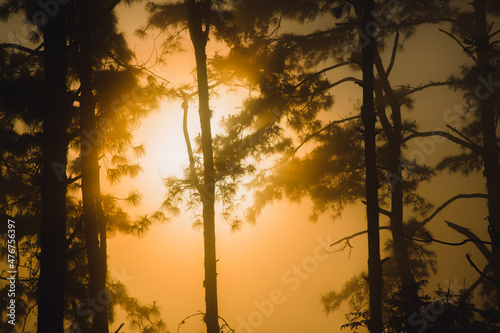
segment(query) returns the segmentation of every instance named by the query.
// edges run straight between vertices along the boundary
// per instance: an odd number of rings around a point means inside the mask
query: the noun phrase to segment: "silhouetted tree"
[[[59,78],[58,84],[69,82],[72,88],[81,84],[80,88],[64,93],[64,100],[65,118],[52,119],[54,110],[41,112],[36,109],[47,102],[44,96],[50,99],[51,106],[56,101],[54,96],[45,94],[49,86],[40,80],[44,72],[47,81],[46,69],[37,63],[38,56],[46,54],[46,41],[34,50],[21,45],[2,44],[2,54],[7,60],[2,69],[2,120],[6,126],[4,133],[9,139],[1,149],[5,163],[2,172],[2,178],[18,184],[17,188],[3,189],[2,212],[6,212],[20,223],[18,256],[21,267],[17,308],[18,320],[26,320],[37,304],[34,293],[39,277],[38,263],[39,247],[34,246],[39,235],[40,198],[39,171],[41,167],[39,131],[47,116],[57,124],[55,136],[42,134],[42,139],[48,136],[54,140],[51,147],[59,148],[64,145],[64,157],[69,146],[81,150],[80,158],[70,161],[70,168],[53,159],[50,164],[51,175],[74,192],[81,178],[92,191],[83,201],[86,207],[92,207],[100,221],[90,219],[88,213],[82,215],[82,204],[64,194],[66,211],[63,248],[57,250],[63,261],[64,278],[68,288],[55,279],[56,296],[66,291],[62,306],[65,318],[71,318],[82,331],[88,331],[90,321],[95,331],[104,332],[108,326],[107,313],[112,314],[112,307],[119,304],[136,320],[146,321],[138,326],[142,329],[165,329],[163,322],[153,316],[147,324],[147,307],[117,288],[110,295],[122,294],[108,309],[92,314],[85,310],[85,299],[106,291],[107,268],[106,259],[106,230],[143,235],[153,221],[163,220],[162,214],[158,213],[133,220],[115,203],[116,198],[106,199],[106,205],[102,204],[99,181],[99,159],[106,159],[111,155],[107,172],[111,182],[116,182],[123,176],[135,176],[140,170],[139,165],[131,165],[125,154],[131,147],[137,158],[145,153],[142,146],[133,147],[130,132],[137,126],[139,119],[158,106],[158,98],[166,92],[153,78],[142,75],[139,70],[128,64],[132,58],[132,53],[126,45],[124,36],[117,33],[116,20],[112,12],[119,0],[101,4],[101,14],[92,20],[82,20],[91,27],[82,27],[79,23],[85,14],[78,2],[65,19],[65,30],[58,30],[56,34],[64,33],[64,48],[68,40],[70,46],[63,60],[65,77],[62,81],[60,73],[49,79]],[[29,3],[20,4],[7,3],[2,8],[5,15],[24,10],[30,18],[36,8],[31,8]],[[89,156],[93,173],[81,173],[81,159]],[[17,175],[6,169],[15,162],[26,162]],[[84,240],[82,229],[84,219],[87,225],[93,222],[99,229],[90,230]],[[86,293],[88,271],[76,267],[88,267],[92,272],[90,293]],[[92,42],[90,56],[88,38],[95,33],[96,24],[101,33]],[[126,201],[138,204],[141,196],[133,192]],[[95,249],[92,245],[98,245],[97,257],[87,256],[84,250]],[[7,48],[18,50],[29,55],[23,58],[19,53],[5,54]],[[60,69],[58,58],[50,61],[51,70]],[[42,326],[52,322],[53,312],[42,320]],[[29,126],[19,135],[13,125],[22,127],[24,123]],[[128,101],[120,100],[125,94],[134,97]],[[40,35],[35,31],[31,35],[33,42]],[[94,235],[100,244],[89,241]],[[62,263],[51,259],[49,265]],[[52,42],[62,42],[57,39],[51,36]],[[70,233],[66,242],[66,227]],[[139,83],[139,75],[146,79]],[[54,116],[63,116],[62,110]],[[51,295],[53,290],[43,292]],[[75,172],[75,177],[66,176]],[[34,287],[31,290],[23,285]],[[31,208],[27,215],[27,206]]]
[[[374,76],[373,72],[375,43],[373,32],[370,35],[370,30],[369,26],[374,20],[373,14],[374,6],[374,0],[367,0],[359,10],[362,14],[357,17],[362,19],[364,30],[368,32],[368,39],[366,45],[362,48],[363,94],[363,105],[361,111],[361,116],[364,127],[363,126],[364,146],[365,154],[367,217],[368,245],[369,252],[368,261],[368,278],[370,301],[370,311],[369,324],[370,332],[381,333],[383,329],[382,314],[382,268],[380,256],[379,211],[377,164],[376,139],[376,117],[373,98],[374,84]]]
[[[202,153],[202,182],[198,180],[198,175],[186,125],[189,96],[181,90],[179,94],[183,97],[184,119],[184,132],[189,154],[190,166],[187,173],[191,186],[180,191],[177,185],[184,180],[169,178],[166,183],[170,193],[163,206],[171,212],[176,212],[179,198],[185,190],[190,188],[196,192],[196,199],[190,205],[195,206],[201,201],[203,208],[204,257],[205,277],[204,283],[205,291],[206,313],[204,317],[208,333],[216,333],[220,331],[218,310],[217,287],[215,220],[216,182],[220,181],[215,168],[211,124],[212,112],[209,105],[210,93],[206,48],[210,33],[213,33],[215,38],[222,38],[226,26],[218,19],[211,0],[186,0],[182,2],[159,4],[149,3],[148,8],[150,15],[148,24],[166,31],[167,35],[167,47],[175,46],[175,39],[182,31],[187,29],[194,49],[196,68],[196,92],[192,96],[198,96],[198,101],[201,130],[200,146]]]
[[[44,42],[44,62],[45,88],[43,101],[41,106],[44,112],[43,123],[43,131],[41,143],[42,157],[41,194],[41,227],[40,242],[41,246],[40,261],[40,274],[38,286],[38,332],[42,333],[57,332],[63,332],[64,308],[64,299],[66,280],[66,181],[65,172],[62,178],[54,169],[55,162],[65,170],[67,162],[67,148],[68,144],[66,128],[69,118],[68,114],[67,81],[67,43],[66,6],[59,6],[56,14],[52,17],[46,16],[47,23],[41,28]]]

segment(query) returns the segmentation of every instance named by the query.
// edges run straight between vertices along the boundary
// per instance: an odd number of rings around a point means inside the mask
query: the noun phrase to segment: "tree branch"
[[[421,84],[417,87],[414,88],[406,87],[410,89],[404,93],[405,96],[407,96],[431,87],[445,86],[455,84],[460,84],[464,82],[461,80],[448,80],[446,81],[434,82],[432,81],[426,84]]]
[[[457,38],[450,33],[440,28],[439,30],[454,40],[463,50],[463,51],[473,59],[476,64],[478,61],[477,59],[472,52],[470,52],[468,48],[461,43]]]
[[[473,240],[476,246],[488,261],[489,262],[491,262],[492,258],[492,254],[478,236],[473,233],[470,229],[466,228],[445,220],[445,223],[451,228],[465,236],[469,239]]]
[[[67,179],[66,183],[67,181],[67,185],[69,185],[77,181],[82,178],[82,177],[81,173],[80,175],[78,175],[72,178],[68,179]]]
[[[347,118],[335,121],[330,122],[329,124],[319,130],[314,132],[310,134],[294,149],[293,154],[294,154],[306,143],[312,138],[316,136],[322,132],[328,129],[334,125],[335,125],[349,121],[356,119],[358,119],[362,116],[353,116]]]
[[[68,238],[67,241],[67,246],[69,247],[73,240],[76,236],[79,231],[80,231],[83,224],[83,215],[82,215],[79,220],[72,233]]]
[[[414,241],[419,242],[429,243],[434,242],[445,245],[452,246],[460,246],[464,245],[469,242],[476,243],[480,243],[484,244],[493,245],[493,243],[486,241],[471,239],[465,239],[460,242],[448,242],[439,240],[433,237],[432,236],[429,232],[425,232],[424,235],[428,238],[426,239],[420,239],[412,237],[405,235],[401,232],[398,230],[399,233],[404,237]]]
[[[464,139],[464,140],[468,142],[472,145],[474,145],[479,151],[481,148],[481,147],[463,134],[454,127],[448,124],[446,124],[446,128],[447,127]]]
[[[478,285],[484,282],[485,278],[484,279],[484,275],[486,275],[486,272],[490,270],[490,264],[487,264],[484,268],[482,273],[478,279],[467,289],[467,293],[469,294],[473,292]]]
[[[481,276],[490,281],[496,284],[500,285],[500,282],[493,279],[489,277],[480,270],[478,268],[474,263],[471,258],[471,256],[468,252],[466,255],[466,257],[470,264]]]
[[[321,90],[322,91],[332,88],[342,83],[351,81],[356,83],[358,84],[362,84],[362,80],[358,79],[354,77],[347,77],[345,78],[340,80],[334,83],[333,83],[327,87]]]
[[[15,49],[28,53],[32,55],[43,55],[43,51],[39,51],[37,47],[37,49],[32,49],[18,44],[10,43],[3,43],[1,44],[0,45],[0,49],[7,48]]]
[[[413,133],[402,139],[402,142],[405,143],[414,138],[419,137],[440,136],[445,138],[450,141],[469,149],[475,153],[480,154],[482,148],[477,145],[464,140],[454,136],[451,134],[440,130],[425,132],[421,132],[410,130]]]
[[[331,244],[330,245],[330,246],[334,246],[344,241],[347,241],[358,236],[365,234],[369,231],[365,230],[364,230],[343,238]],[[381,226],[380,225],[379,230],[391,230],[391,227],[389,226]]]
[[[114,333],[118,333],[120,330],[124,325],[124,323],[120,323],[122,324],[118,327],[118,329],[114,331]]]
[[[391,216],[391,212],[382,208],[379,205],[379,213],[386,216],[390,218]],[[367,204],[365,200],[360,201],[365,205]],[[379,169],[382,169],[378,167],[376,167]]]
[[[390,62],[386,70],[386,74],[388,77],[394,65],[397,52],[397,48],[399,39],[399,31],[397,31],[396,34],[393,46],[392,54],[391,57]]]
[[[479,193],[475,193],[471,194],[459,194],[449,199],[437,208],[436,209],[432,214],[421,222],[416,230],[422,228],[429,222],[440,212],[450,204],[456,200],[466,198],[482,198],[487,199],[487,194]]]
[[[183,99],[182,107],[184,111],[183,116],[183,129],[184,137],[188,152],[190,169],[191,175],[195,184],[195,186],[199,193],[202,198],[204,197],[203,192],[204,194],[203,188],[200,184],[196,171],[194,158],[191,144],[188,130],[187,123],[189,95],[181,91]]]
[[[315,73],[313,73],[309,75],[301,81],[294,86],[294,88],[297,88],[304,83],[328,71],[347,65],[351,64],[353,62],[344,62],[342,63],[336,64],[323,69]]]

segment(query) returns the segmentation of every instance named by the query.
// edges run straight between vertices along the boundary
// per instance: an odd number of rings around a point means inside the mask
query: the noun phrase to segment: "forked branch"
[[[201,197],[203,198],[203,188],[200,184],[196,171],[194,157],[192,148],[189,135],[187,124],[188,109],[189,107],[188,102],[189,104],[189,95],[182,91],[181,92],[183,99],[182,107],[184,112],[183,115],[183,129],[184,137],[187,148],[189,159],[189,163],[191,175],[193,179],[195,186]]]

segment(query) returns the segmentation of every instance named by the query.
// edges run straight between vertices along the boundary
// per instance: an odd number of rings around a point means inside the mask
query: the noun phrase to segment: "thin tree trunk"
[[[219,333],[218,314],[217,285],[216,256],[215,223],[215,174],[213,156],[212,138],[211,129],[211,111],[209,107],[209,93],[207,68],[206,45],[210,27],[209,21],[211,1],[207,0],[198,3],[194,0],[186,0],[188,15],[188,23],[191,40],[195,51],[199,104],[199,114],[201,126],[201,139],[202,143],[204,176],[203,193],[200,193],[203,203],[204,237],[205,292],[206,310],[205,320],[208,333]]]
[[[473,3],[475,13],[476,43],[479,75],[478,80],[478,87],[481,87],[481,92],[484,96],[477,96],[479,99],[479,107],[483,137],[483,146],[482,155],[484,166],[488,196],[489,228],[490,236],[493,244],[492,249],[492,256],[494,261],[491,265],[493,272],[493,277],[496,281],[500,281],[500,179],[499,148],[497,143],[495,113],[493,96],[494,92],[487,90],[493,88],[484,86],[484,81],[488,82],[492,77],[490,47],[488,34],[488,30],[486,0],[475,0]],[[500,306],[500,288],[497,287],[497,302]]]
[[[98,138],[89,138],[92,134],[97,132],[92,76],[93,71],[91,47],[93,28],[91,13],[91,2],[82,3],[81,16],[79,76],[81,85],[81,100],[80,104],[81,118],[81,135],[82,145],[81,149],[82,167],[82,190],[83,212],[89,272],[90,297],[98,302],[92,322],[92,332],[97,333],[105,333],[109,332],[108,325],[107,302],[99,302],[105,294],[106,286],[106,250],[103,246],[106,236],[99,225],[104,222],[97,217],[101,214],[100,189],[100,181],[98,155]]]
[[[40,274],[38,286],[38,333],[63,332],[66,259],[66,178],[67,152],[68,145],[66,129],[68,117],[68,111],[66,97],[66,65],[67,61],[65,11],[64,5],[60,9],[55,16],[50,18],[42,30],[44,41],[45,90],[43,108],[44,110],[42,144],[41,213],[42,222],[40,240],[41,251],[40,256]]]
[[[419,303],[418,290],[414,275],[411,269],[411,264],[407,242],[404,237],[403,210],[403,191],[402,158],[401,147],[402,143],[401,116],[401,106],[396,97],[393,91],[382,63],[378,50],[375,50],[374,57],[374,61],[380,81],[381,88],[385,93],[392,111],[392,118],[393,124],[391,128],[384,128],[387,138],[389,146],[389,169],[391,185],[391,230],[393,241],[393,251],[397,265],[405,299],[405,309],[408,313],[412,313],[417,310]],[[385,124],[390,123],[382,109],[386,107],[383,103],[379,103],[379,117],[384,118]],[[378,99],[382,100],[383,96],[380,95]]]
[[[363,87],[363,104],[361,112],[364,129],[366,181],[367,219],[368,241],[369,254],[368,261],[369,276],[368,276],[370,299],[369,303],[370,309],[369,330],[373,333],[381,333],[383,328],[382,317],[382,269],[380,255],[379,216],[378,191],[378,185],[376,159],[376,134],[375,129],[376,117],[374,108],[373,95],[374,86],[373,67],[374,39],[368,32],[369,43],[362,49]],[[363,26],[367,32],[370,21],[373,22],[373,12],[374,0],[366,0],[363,10]]]

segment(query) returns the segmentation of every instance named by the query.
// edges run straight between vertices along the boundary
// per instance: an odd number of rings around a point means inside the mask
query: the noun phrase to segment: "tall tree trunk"
[[[186,0],[188,15],[188,23],[191,40],[195,51],[199,104],[199,114],[201,126],[201,139],[202,143],[204,176],[203,193],[200,193],[203,203],[204,237],[205,294],[206,308],[205,320],[208,333],[219,333],[218,314],[217,285],[216,254],[215,225],[215,174],[213,156],[212,138],[211,129],[211,111],[209,107],[209,93],[207,67],[206,47],[210,26],[209,20],[211,4],[211,0],[204,0],[198,3],[194,0]]]
[[[403,210],[403,187],[402,162],[403,162],[401,150],[402,141],[401,118],[401,105],[397,99],[391,86],[380,56],[378,50],[375,50],[374,57],[374,62],[376,67],[381,87],[378,94],[382,95],[383,90],[391,108],[393,125],[390,127],[389,121],[383,110],[385,106],[384,102],[378,103],[378,113],[382,123],[385,123],[384,130],[387,137],[389,148],[389,169],[391,185],[391,214],[390,218],[393,243],[393,251],[397,265],[404,295],[405,307],[406,312],[410,314],[417,310],[419,305],[418,288],[411,267],[408,244],[404,237]],[[383,96],[378,96],[378,100],[383,100]],[[410,326],[407,330],[411,330]]]
[[[491,65],[491,49],[488,30],[486,0],[475,0],[473,3],[475,13],[476,43],[478,67],[479,72],[478,83],[478,87],[480,87],[482,96],[478,96],[483,138],[483,146],[482,155],[484,166],[488,196],[489,230],[492,243],[492,256],[494,261],[491,265],[493,272],[493,277],[496,281],[500,281],[500,179],[499,148],[497,144],[494,97],[495,91],[491,91],[492,87],[485,87],[484,82],[492,81],[493,73]],[[497,286],[497,304],[500,304],[500,287]],[[476,89],[476,95],[478,95],[478,89]]]
[[[373,14],[374,0],[365,0],[363,11],[363,26],[368,35],[368,44],[362,49],[363,89],[363,104],[361,112],[362,120],[364,127],[366,182],[367,218],[368,242],[369,253],[368,264],[369,276],[368,276],[370,299],[369,303],[370,311],[369,328],[371,333],[381,333],[383,329],[382,314],[382,269],[380,255],[379,216],[378,191],[378,185],[376,159],[376,133],[375,129],[376,119],[373,98],[374,83],[373,68],[374,40],[373,36],[370,32],[369,25],[373,20]]]
[[[68,107],[66,99],[66,65],[67,61],[66,38],[67,30],[65,20],[65,7],[61,5],[56,15],[48,19],[47,23],[42,29],[44,44],[45,89],[43,105],[44,116],[43,120],[42,151],[41,206],[41,216],[42,220],[40,240],[41,251],[40,256],[40,274],[38,288],[38,333],[44,333],[63,332],[66,259],[66,180],[67,151],[68,145],[66,128],[68,117]]]
[[[80,44],[80,55],[78,72],[81,86],[81,100],[80,104],[81,118],[81,129],[82,187],[83,212],[88,263],[90,277],[89,281],[90,297],[98,302],[95,310],[95,314],[92,321],[92,332],[97,333],[105,333],[109,332],[108,323],[107,302],[99,302],[105,294],[106,288],[106,262],[105,233],[102,229],[103,221],[97,217],[102,217],[100,195],[100,181],[98,155],[98,138],[90,138],[97,130],[95,111],[95,101],[93,93],[93,82],[92,78],[93,68],[93,59],[91,45],[95,25],[91,15],[94,11],[91,0],[82,3],[81,11]]]

